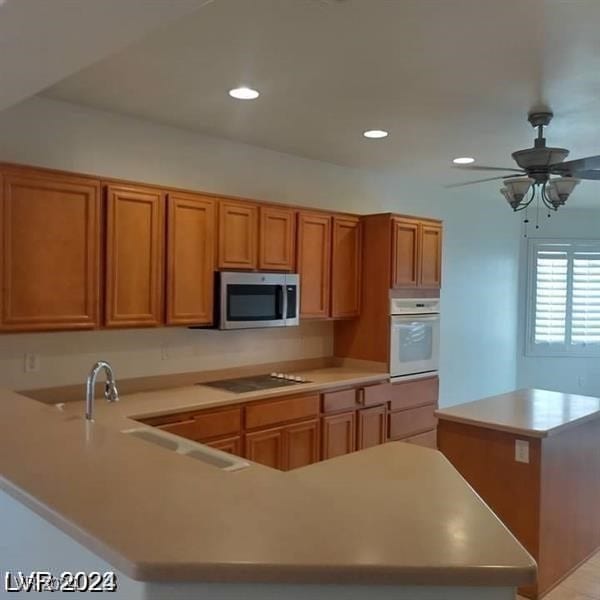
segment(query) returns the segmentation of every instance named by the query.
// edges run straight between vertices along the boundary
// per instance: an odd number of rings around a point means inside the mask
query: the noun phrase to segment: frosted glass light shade
[[[516,178],[507,179],[503,182],[505,187],[513,198],[520,201],[526,195],[534,181],[534,179],[527,177],[520,177]]]

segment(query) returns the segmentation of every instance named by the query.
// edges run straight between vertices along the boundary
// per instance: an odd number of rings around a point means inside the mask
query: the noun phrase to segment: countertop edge
[[[492,430],[519,435],[526,437],[542,439],[556,435],[564,431],[583,424],[600,418],[600,412],[595,412],[578,418],[571,421],[546,430],[527,429],[503,424],[482,421],[461,416],[444,413],[443,409],[435,411],[435,414],[438,419],[470,425]]]

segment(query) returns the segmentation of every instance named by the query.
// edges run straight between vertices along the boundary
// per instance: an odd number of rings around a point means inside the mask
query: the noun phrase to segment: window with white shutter
[[[530,240],[529,251],[530,267],[527,353],[531,355],[600,355],[600,241]]]

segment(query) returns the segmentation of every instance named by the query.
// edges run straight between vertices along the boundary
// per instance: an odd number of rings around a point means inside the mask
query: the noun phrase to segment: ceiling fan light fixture
[[[451,161],[455,164],[462,165],[471,164],[475,162],[475,158],[471,157],[457,157]]]
[[[504,180],[504,185],[508,190],[511,197],[520,202],[525,196],[528,192],[534,182],[534,179],[529,177],[518,177]]]
[[[579,179],[571,177],[560,177],[551,181],[552,186],[560,198],[563,195],[568,197],[576,186],[580,183]]]

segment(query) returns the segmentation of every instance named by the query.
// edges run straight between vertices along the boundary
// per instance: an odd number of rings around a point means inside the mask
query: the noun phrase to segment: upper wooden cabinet
[[[331,256],[331,216],[319,213],[299,212],[298,220],[297,266],[300,277],[301,298],[300,307],[301,318],[328,318],[330,311],[330,278]]]
[[[172,325],[195,324],[211,324],[213,320],[213,313],[216,228],[216,208],[214,199],[206,197],[174,192],[168,194],[167,237],[167,256],[166,323]]]
[[[155,326],[163,322],[163,249],[164,227],[164,195],[160,190],[135,186],[110,185],[106,185],[107,206],[106,269],[106,308],[105,323],[107,327]]]
[[[293,271],[295,266],[295,233],[296,227],[294,210],[285,208],[261,206],[260,211],[260,233],[259,256],[259,268],[264,270],[283,271]]]
[[[355,317],[360,314],[361,294],[362,246],[362,229],[360,219],[356,217],[335,216],[333,220],[332,253],[331,316],[335,318],[344,318]]]
[[[436,224],[428,224],[422,223],[421,229],[420,286],[425,287],[437,288],[441,287],[442,236],[442,229],[440,225]]]
[[[10,331],[89,329],[97,326],[99,313],[100,233],[100,181],[25,168],[1,170],[2,183],[0,195],[0,329]]]
[[[399,217],[392,217],[392,246],[391,285],[395,288],[410,287],[439,288],[441,283],[442,227],[437,223]]]
[[[219,203],[219,219],[218,266],[222,269],[248,269],[252,270],[258,268],[258,235],[259,209],[257,205],[246,202],[221,199]]]
[[[392,287],[416,287],[419,282],[419,225],[418,221],[399,219],[394,218],[392,221],[392,264],[391,268],[392,276]]]

